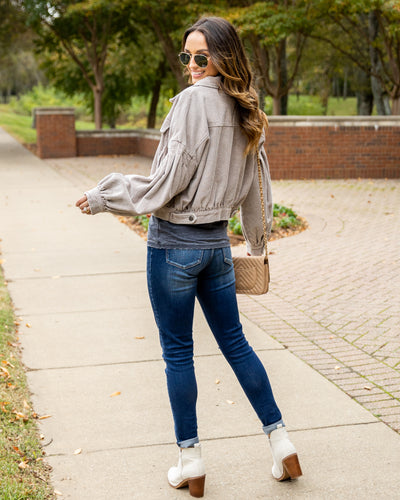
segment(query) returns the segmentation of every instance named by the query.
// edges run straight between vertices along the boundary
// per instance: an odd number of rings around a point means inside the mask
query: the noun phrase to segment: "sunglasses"
[[[185,66],[187,66],[190,62],[192,55],[197,66],[201,67],[199,68],[204,68],[208,65],[208,61],[210,58],[203,54],[192,54],[184,52],[181,52],[178,56],[181,63]]]

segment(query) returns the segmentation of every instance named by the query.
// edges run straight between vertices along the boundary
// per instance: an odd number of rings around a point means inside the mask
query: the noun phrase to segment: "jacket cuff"
[[[247,248],[247,253],[248,253],[252,256],[259,256],[263,255],[263,253],[264,247],[262,246],[257,247],[251,246],[248,242],[246,246]]]
[[[96,214],[102,212],[106,210],[105,204],[100,192],[100,188],[98,186],[84,193],[87,197],[91,214],[95,215]]]

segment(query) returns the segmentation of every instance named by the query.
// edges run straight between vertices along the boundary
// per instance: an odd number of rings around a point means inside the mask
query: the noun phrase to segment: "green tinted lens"
[[[186,66],[187,65],[189,64],[190,60],[190,54],[183,52],[182,51],[179,55],[179,59],[182,64]]]
[[[204,68],[208,65],[208,60],[206,56],[201,54],[195,54],[194,57],[195,62],[199,67]]]
[[[202,54],[196,54],[193,56],[197,66],[204,68],[208,65],[208,57]],[[186,66],[190,63],[191,55],[191,54],[185,52],[181,52],[179,55],[179,59],[182,64]]]

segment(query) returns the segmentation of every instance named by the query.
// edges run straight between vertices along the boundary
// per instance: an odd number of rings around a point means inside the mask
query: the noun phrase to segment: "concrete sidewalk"
[[[41,431],[45,436],[47,459],[53,469],[53,485],[64,497],[79,500],[189,498],[188,491],[169,488],[165,471],[176,462],[177,454],[164,377],[164,368],[145,283],[145,242],[108,213],[90,217],[82,216],[72,204],[82,194],[77,184],[28,152],[7,134],[0,130],[0,235],[4,271],[18,316],[22,318],[20,336],[34,407],[37,413],[52,416],[40,422]],[[275,394],[300,457],[304,476],[295,482],[277,483],[270,477],[271,460],[267,442],[259,423],[216,345],[201,315],[197,310],[195,321],[196,361],[199,389],[199,430],[207,470],[206,497],[212,499],[297,498],[311,499],[366,498],[400,498],[400,436],[366,410],[323,376],[297,357],[247,317],[242,317],[246,334],[267,368]],[[287,283],[288,293],[296,293],[296,283]],[[260,313],[266,304],[258,303]]]

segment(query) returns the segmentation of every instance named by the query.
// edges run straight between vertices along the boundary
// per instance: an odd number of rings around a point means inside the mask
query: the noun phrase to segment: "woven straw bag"
[[[265,214],[265,209],[263,192],[260,155],[258,150],[257,155],[258,173],[260,193],[261,209],[263,222],[264,242],[264,255],[258,256],[233,257],[233,262],[235,274],[236,288],[236,294],[262,295],[268,292],[270,278],[267,245],[267,236]]]

